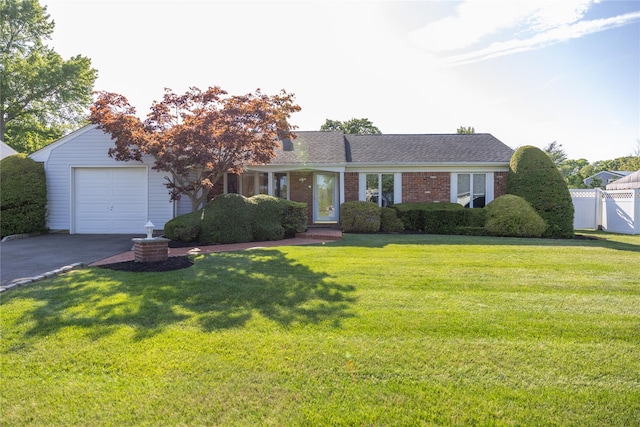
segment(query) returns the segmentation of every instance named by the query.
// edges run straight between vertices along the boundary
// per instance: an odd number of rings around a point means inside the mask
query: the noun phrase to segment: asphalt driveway
[[[130,251],[133,245],[132,238],[137,237],[145,237],[145,234],[129,235],[116,235],[44,234],[21,239],[12,240],[0,243],[0,285],[4,285],[16,280],[33,277],[76,263],[82,263],[86,265],[123,252]]]

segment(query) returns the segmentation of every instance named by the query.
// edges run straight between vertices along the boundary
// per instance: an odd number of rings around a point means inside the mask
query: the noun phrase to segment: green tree
[[[90,59],[79,55],[73,57],[66,61],[52,49],[45,45],[44,41],[51,38],[54,27],[54,22],[37,0],[0,0],[0,137],[17,151],[29,153],[41,148],[59,138],[65,133],[78,127],[86,122],[86,112],[92,101],[93,86],[97,77],[97,71],[91,67]]]
[[[517,149],[510,161],[510,167],[507,178],[507,193],[522,197],[529,202],[532,206],[545,221],[547,225],[544,235],[550,237],[557,237],[568,238],[573,237],[573,229],[574,209],[572,199],[566,183],[559,171],[548,155],[537,147],[529,146],[524,146]]]
[[[0,237],[15,234],[41,232],[46,228],[46,214],[47,192],[44,167],[42,163],[35,162],[22,153],[6,157],[0,161],[0,214],[1,218],[0,225]]]
[[[582,169],[589,165],[588,160],[582,158],[577,160],[569,159],[565,160],[560,164],[559,169],[563,177],[567,183],[569,188],[586,188],[583,181],[586,177],[581,174]]]
[[[567,160],[567,155],[561,144],[558,144],[555,140],[545,147],[543,151],[550,157],[553,162],[559,169],[564,161]]]
[[[343,122],[336,120],[326,119],[325,123],[320,128],[321,131],[342,131],[346,134],[381,134],[381,132],[369,119],[365,118],[358,119],[354,118]]]
[[[594,189],[595,188],[604,188],[605,187],[601,179],[597,177],[594,177],[590,182],[588,188]]]
[[[462,126],[457,129],[457,134],[475,134],[475,128],[473,127],[466,127]]]

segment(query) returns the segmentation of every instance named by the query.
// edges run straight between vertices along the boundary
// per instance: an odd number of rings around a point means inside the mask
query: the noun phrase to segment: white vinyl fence
[[[640,189],[618,190],[583,189],[570,190],[575,211],[574,224],[574,229],[602,229],[606,231],[627,234],[640,234]]]

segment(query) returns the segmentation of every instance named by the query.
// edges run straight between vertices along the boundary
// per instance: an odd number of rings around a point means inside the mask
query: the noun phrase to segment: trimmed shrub
[[[425,219],[423,229],[424,233],[435,234],[458,234],[457,231],[459,228],[473,226],[482,226],[484,217],[482,208],[477,208],[471,209],[462,207],[460,204],[460,209],[450,209],[425,211]],[[481,214],[476,214],[477,211]]]
[[[221,243],[239,243],[252,241],[252,230],[250,209],[246,198],[237,194],[223,194],[218,196],[208,203],[203,209],[200,238],[201,242],[206,244]]]
[[[514,195],[508,194],[499,197],[491,202],[486,207],[487,217],[485,228],[489,234],[497,236],[526,237],[541,237],[547,228],[547,225],[542,218],[524,198]]]
[[[380,219],[380,209],[377,204],[371,202],[361,201],[350,201],[342,204],[340,211],[340,227],[342,232],[352,232],[375,233],[380,231],[381,220]]]
[[[0,209],[1,213],[0,230],[1,237],[14,234],[46,232],[46,212],[47,196],[46,179],[43,164],[36,162],[22,154],[17,154],[5,158],[0,161]]]
[[[404,225],[405,229],[415,231],[424,231],[426,212],[437,210],[457,210],[464,209],[461,205],[450,203],[404,203],[391,206],[393,207],[397,212]]]
[[[307,204],[303,202],[299,202],[289,201],[285,199],[281,199],[285,207],[282,219],[282,225],[284,229],[284,237],[288,238],[290,237],[294,237],[296,233],[303,233],[307,228],[308,221],[307,212]]]
[[[487,217],[487,211],[483,208],[470,208],[468,209],[464,209],[465,219],[463,227],[476,228],[484,228]]]
[[[174,240],[187,242],[198,241],[200,240],[202,210],[176,217],[167,222],[164,227],[164,233],[165,237]]]
[[[574,234],[573,226],[574,208],[569,190],[561,174],[548,155],[537,147],[531,146],[523,146],[516,150],[511,159],[507,180],[507,193],[522,197],[530,204],[546,223],[547,227],[543,235],[549,237],[571,238]]]
[[[386,232],[391,233],[404,231],[404,225],[401,219],[399,218],[395,209],[388,207],[381,207],[380,210],[380,218],[381,224],[380,228],[382,232]]]
[[[197,241],[205,244],[226,243],[234,243],[252,241],[279,240],[287,237],[293,237],[297,233],[306,231],[307,225],[307,204],[298,202],[292,202],[287,200],[265,195],[257,195],[247,199],[236,194],[220,195],[210,202],[202,209],[196,212],[179,216],[167,222],[164,228],[164,236],[170,239],[187,242]]]
[[[282,225],[282,219],[286,208],[279,198],[266,195],[255,195],[248,199],[249,205],[251,208],[251,217],[252,239],[258,241],[263,241],[280,240],[284,238],[285,231]]]

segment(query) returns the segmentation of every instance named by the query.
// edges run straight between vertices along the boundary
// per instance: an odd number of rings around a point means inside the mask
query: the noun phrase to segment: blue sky
[[[50,44],[65,58],[78,54],[89,57],[99,73],[96,89],[121,93],[144,117],[153,101],[161,98],[165,86],[182,93],[190,86],[205,88],[216,84],[234,95],[261,89],[270,95],[284,89],[295,94],[302,111],[291,119],[302,130],[316,130],[328,119],[368,118],[384,133],[454,133],[459,126],[473,126],[477,132],[489,132],[511,147],[534,145],[541,148],[556,140],[572,159],[605,160],[628,155],[640,148],[640,1],[486,1],[482,0],[406,2],[394,1],[308,1],[286,2],[156,1],[40,0],[57,24]]]

